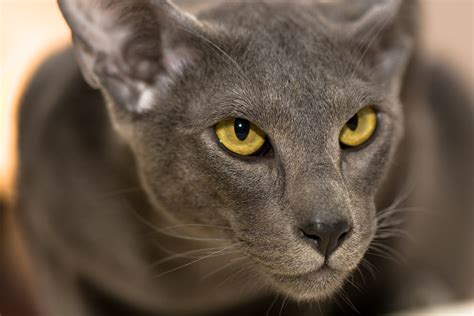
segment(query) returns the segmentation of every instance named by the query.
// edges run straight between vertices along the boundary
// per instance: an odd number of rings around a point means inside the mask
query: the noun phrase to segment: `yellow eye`
[[[377,115],[375,111],[371,106],[367,106],[361,110],[352,118],[346,124],[343,128],[340,135],[340,142],[344,145],[351,147],[357,147],[362,145],[368,141],[374,134],[376,130],[377,126]]]
[[[265,145],[266,136],[263,131],[247,120],[238,118],[233,119],[229,119],[218,123],[215,127],[215,132],[221,144],[234,153],[244,156],[249,156],[258,152]]]

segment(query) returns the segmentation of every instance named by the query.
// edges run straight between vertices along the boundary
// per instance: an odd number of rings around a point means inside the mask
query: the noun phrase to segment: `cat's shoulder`
[[[92,152],[91,147],[99,147],[105,131],[110,130],[110,125],[103,99],[100,93],[87,85],[82,76],[74,56],[73,50],[69,48],[52,55],[37,68],[25,89],[20,100],[18,115],[18,149],[21,157],[20,168],[36,165],[42,160],[50,159],[55,160],[71,153],[75,155],[83,155],[85,151]]]

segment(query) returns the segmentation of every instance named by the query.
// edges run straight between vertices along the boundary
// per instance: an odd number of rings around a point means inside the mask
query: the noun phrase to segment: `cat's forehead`
[[[299,2],[278,2],[234,2],[219,6],[201,15],[200,19],[216,27],[216,36],[210,35],[206,45],[212,47],[206,52],[209,55],[206,74],[210,72],[205,81],[199,80],[201,89],[194,89],[200,96],[194,99],[211,101],[190,108],[190,118],[205,122],[209,119],[214,122],[227,117],[246,117],[268,131],[274,128],[296,135],[304,128],[311,128],[311,138],[317,132],[324,134],[333,128],[337,133],[342,125],[364,106],[377,103],[384,100],[388,94],[379,82],[370,77],[373,69],[361,59],[361,54],[368,56],[361,48],[359,41],[332,33],[321,19],[320,7]],[[314,129],[314,126],[325,126],[325,129]]]
[[[241,91],[248,94],[248,99],[262,99],[261,110],[266,110],[272,113],[298,111],[298,116],[307,111],[309,116],[317,116],[321,119],[351,110],[355,106],[352,100],[364,96],[360,82],[351,77],[356,63],[352,43],[332,38],[327,32],[323,22],[318,19],[317,8],[313,6],[289,4],[284,2],[268,3],[244,3],[226,4],[216,12],[211,11],[210,16],[216,14],[221,27],[226,28],[226,35],[217,40],[235,61],[245,75],[245,80],[240,76],[234,76],[236,86],[245,86]],[[227,67],[232,71],[238,71],[231,62]]]
[[[216,20],[219,28],[224,30],[224,35],[216,39],[216,45],[222,45],[223,50],[228,52],[249,76],[254,76],[253,80],[260,81],[262,87],[283,89],[290,84],[297,84],[301,89],[304,85],[312,86],[311,90],[328,89],[327,85],[332,85],[331,89],[336,91],[343,86],[351,85],[349,78],[355,75],[354,70],[363,72],[363,65],[357,57],[357,41],[347,40],[338,37],[333,33],[329,34],[328,26],[321,19],[321,8],[303,1],[294,3],[281,1],[271,2],[245,2],[231,2],[211,11],[203,16]]]
[[[261,40],[265,40],[269,38],[276,39],[275,36],[280,36],[280,40],[285,39],[291,39],[302,41],[308,36],[324,35],[328,30],[324,17],[325,12],[320,6],[302,1],[232,1],[228,2],[224,1],[217,6],[202,12],[198,15],[200,19],[209,21],[218,27],[223,27],[232,32],[241,33],[246,33],[256,36]]]

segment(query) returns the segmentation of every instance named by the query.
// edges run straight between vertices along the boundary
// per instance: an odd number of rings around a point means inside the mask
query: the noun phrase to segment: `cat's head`
[[[90,84],[104,92],[116,128],[135,153],[144,186],[157,209],[175,222],[225,226],[232,228],[230,235],[274,288],[297,299],[314,299],[328,295],[340,287],[346,277],[357,267],[373,239],[377,224],[374,199],[402,133],[402,113],[399,98],[402,76],[411,51],[411,8],[398,0],[325,2],[309,1],[224,3],[195,17],[183,12],[168,1],[162,0],[97,1],[61,0],[61,8],[73,31],[77,56],[85,77]]]

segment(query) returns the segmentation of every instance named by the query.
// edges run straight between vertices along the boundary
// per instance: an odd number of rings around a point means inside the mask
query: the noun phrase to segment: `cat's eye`
[[[349,147],[357,147],[361,146],[371,139],[375,132],[377,127],[378,122],[377,114],[373,107],[367,106],[362,109],[353,117],[349,120],[343,128],[341,132],[339,140],[342,145]]]
[[[250,156],[259,152],[263,149],[266,142],[266,136],[264,132],[252,123],[245,119],[239,118],[235,118],[222,121],[215,125],[215,133],[220,143],[227,149],[233,153],[244,156]]]

